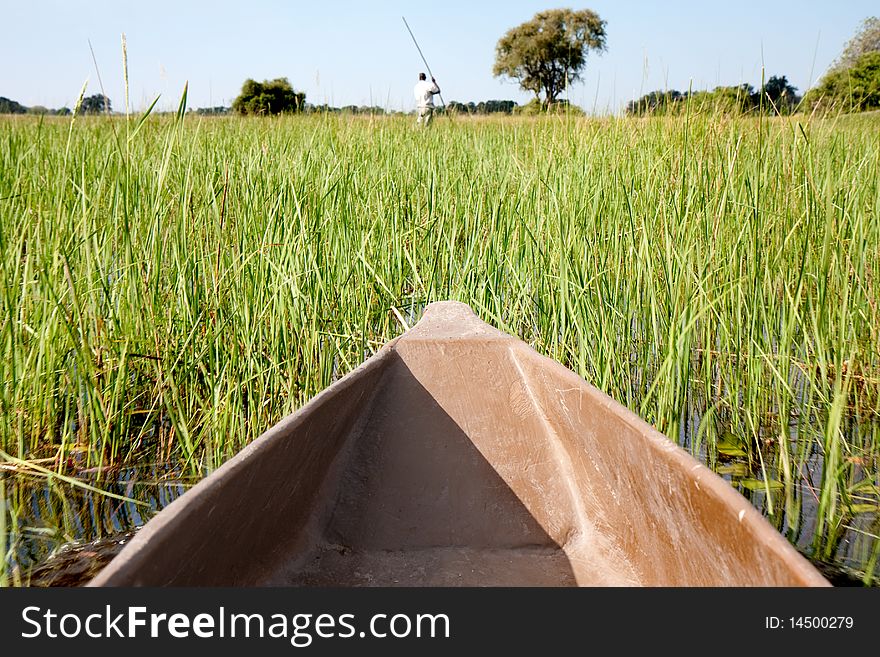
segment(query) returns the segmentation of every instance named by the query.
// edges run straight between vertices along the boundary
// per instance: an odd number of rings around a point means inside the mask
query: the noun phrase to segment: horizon
[[[12,5],[3,9],[10,18],[0,30],[0,57],[20,63],[0,79],[0,95],[29,107],[72,108],[86,79],[88,95],[107,93],[115,112],[126,112],[120,38],[126,33],[131,112],[144,111],[158,95],[157,111],[175,110],[187,81],[189,109],[230,106],[246,78],[258,80],[286,77],[311,105],[383,107],[387,111],[411,111],[411,88],[424,66],[400,18],[405,15],[449,103],[512,100],[522,105],[532,98],[513,82],[491,77],[495,45],[505,31],[558,4],[527,0],[479,7],[455,1],[440,9],[389,2],[365,12],[357,3],[337,2],[315,7],[265,0],[243,8],[226,0],[210,5],[179,5],[160,0],[149,6],[118,7],[103,0],[84,7],[54,1],[46,7]],[[608,47],[605,53],[589,53],[582,82],[573,85],[563,97],[593,114],[620,113],[627,102],[653,90],[696,91],[743,84],[760,87],[762,76],[784,75],[802,94],[817,82],[875,7],[860,1],[841,7],[815,2],[706,7],[690,0],[660,6],[642,2],[616,3],[604,1],[587,3],[607,23]],[[40,30],[21,29],[21,25],[40,25]]]

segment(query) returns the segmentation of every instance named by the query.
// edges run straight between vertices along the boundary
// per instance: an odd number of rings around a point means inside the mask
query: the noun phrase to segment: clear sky
[[[85,79],[89,80],[88,94],[101,92],[88,41],[92,43],[102,83],[116,110],[125,110],[120,34],[127,36],[131,105],[142,110],[160,93],[159,108],[174,109],[188,79],[190,107],[229,105],[246,78],[286,77],[314,103],[374,105],[411,110],[411,89],[423,65],[400,18],[407,18],[442,89],[446,102],[497,99],[529,100],[514,83],[491,77],[495,44],[507,29],[531,18],[539,10],[563,6],[594,9],[607,23],[608,51],[600,55],[590,54],[583,82],[571,87],[569,99],[590,111],[618,111],[629,99],[657,88],[697,89],[747,82],[758,86],[763,64],[767,76],[783,74],[802,91],[814,84],[866,17],[880,13],[876,0],[799,1],[690,1],[590,0],[584,4],[533,0],[409,2],[238,0],[156,0],[134,3],[120,0],[0,1],[0,94],[26,105],[72,106]]]

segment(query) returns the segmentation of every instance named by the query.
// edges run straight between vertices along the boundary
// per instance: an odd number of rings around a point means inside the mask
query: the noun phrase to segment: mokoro
[[[481,322],[465,304],[445,302],[430,305],[419,323],[271,429],[153,518],[92,582],[91,586],[306,585],[421,585],[425,586],[541,585],[825,585],[829,584],[738,492],[641,419],[561,365],[536,353],[526,344]]]

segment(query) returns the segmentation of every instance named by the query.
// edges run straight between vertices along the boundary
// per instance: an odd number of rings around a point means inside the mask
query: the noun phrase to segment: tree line
[[[336,107],[325,104],[321,105],[311,105],[306,102],[306,93],[295,91],[287,77],[259,82],[249,79],[243,84],[240,95],[232,102],[231,111],[243,115],[272,115],[302,112],[309,113],[340,113],[356,115],[382,115],[395,113],[378,106],[358,106],[352,105]],[[465,114],[485,115],[490,114],[512,114],[519,104],[511,100],[490,100],[477,103],[452,101],[444,108],[437,110]]]
[[[27,107],[9,98],[0,96],[0,114],[26,114],[49,115],[68,115],[72,113],[70,109],[66,107],[55,109],[48,108],[39,105]]]
[[[67,107],[52,109],[39,105],[27,107],[9,98],[0,96],[0,114],[30,114],[64,116],[71,115],[74,111]],[[110,99],[102,93],[82,98],[77,111],[81,114],[95,114],[110,113],[111,109]]]
[[[678,114],[686,111],[699,112],[703,111],[744,114],[761,112],[772,114],[790,114],[797,108],[801,100],[796,88],[789,83],[786,76],[773,76],[756,91],[749,83],[736,86],[720,86],[710,91],[691,91],[681,92],[677,90],[653,91],[627,103],[626,114],[632,116]]]
[[[726,113],[754,113],[789,114],[796,111],[813,112],[842,111],[849,112],[870,110],[880,108],[880,19],[873,17],[864,20],[857,33],[845,46],[841,55],[821,79],[819,84],[800,96],[784,75],[771,77],[757,91],[749,84],[734,86],[720,86],[710,91],[682,92],[675,90],[656,90],[629,102],[626,107],[626,114],[633,116],[676,114],[686,111],[712,111]]]

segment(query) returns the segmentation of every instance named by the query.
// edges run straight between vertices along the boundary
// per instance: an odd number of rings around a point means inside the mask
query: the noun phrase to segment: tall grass
[[[570,367],[737,482],[788,536],[822,560],[840,561],[842,536],[867,535],[866,557],[851,564],[870,582],[877,562],[880,389],[880,128],[860,119],[747,119],[718,116],[642,119],[457,120],[421,133],[403,119],[318,118],[206,119],[178,117],[137,122],[102,118],[75,121],[12,119],[0,121],[0,414],[0,442],[8,468],[7,493],[35,474],[25,465],[38,459],[59,476],[144,462],[172,463],[193,474],[211,470],[401,331],[431,300],[456,299],[469,303],[480,316]],[[12,545],[22,524],[15,508],[7,511]]]

